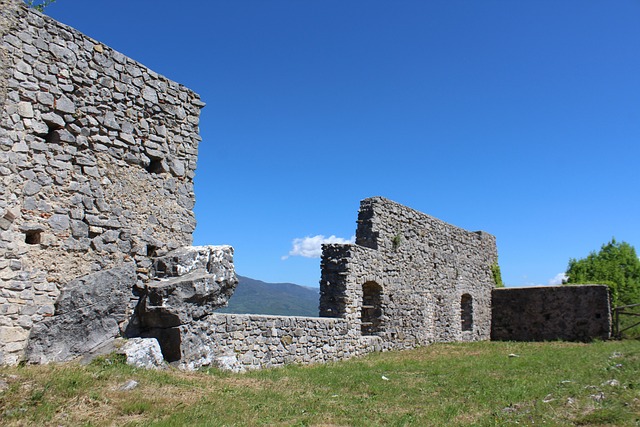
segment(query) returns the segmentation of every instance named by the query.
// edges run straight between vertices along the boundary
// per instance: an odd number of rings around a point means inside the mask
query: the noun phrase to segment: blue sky
[[[207,105],[201,116],[201,142],[196,180],[196,228],[194,244],[233,244],[237,273],[261,280],[318,286],[321,260],[312,257],[322,236],[348,240],[354,235],[360,199],[381,195],[468,230],[484,230],[496,236],[504,281],[512,287],[546,283],[565,270],[570,257],[582,258],[614,237],[640,249],[640,54],[640,1],[526,1],[234,0],[215,0],[195,2],[132,0],[59,0],[45,12],[199,93]]]

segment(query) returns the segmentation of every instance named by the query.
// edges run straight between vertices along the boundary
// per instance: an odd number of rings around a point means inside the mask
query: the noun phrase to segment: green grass
[[[628,340],[582,344],[557,342],[545,343],[503,343],[497,342],[438,344],[410,351],[379,353],[345,362],[313,366],[291,366],[242,374],[231,374],[213,370],[191,373],[171,370],[159,372],[138,370],[125,365],[119,359],[103,358],[85,367],[72,364],[7,368],[0,369],[0,379],[8,385],[0,395],[0,425],[56,425],[257,426],[488,426],[525,425],[640,426],[640,341]],[[140,384],[129,392],[118,388],[131,379]]]

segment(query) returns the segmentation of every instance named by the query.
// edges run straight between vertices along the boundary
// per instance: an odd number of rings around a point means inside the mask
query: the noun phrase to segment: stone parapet
[[[383,350],[385,346],[380,337],[363,337],[345,319],[274,316],[227,314],[214,314],[204,320],[183,330],[183,345],[191,350],[181,361],[179,366],[186,369],[197,369],[204,366],[213,366],[238,372],[263,368],[276,367],[294,363],[307,364],[344,360],[371,352]]]

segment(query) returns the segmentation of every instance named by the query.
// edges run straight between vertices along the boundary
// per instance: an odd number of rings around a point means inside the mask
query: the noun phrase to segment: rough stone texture
[[[117,352],[125,355],[127,364],[131,365],[138,368],[149,369],[160,369],[167,366],[162,354],[160,346],[157,340],[153,338],[132,338],[127,340]]]
[[[180,347],[180,351],[172,352],[163,350],[165,358],[186,369],[214,366],[238,372],[253,369],[282,366],[289,363],[317,363],[347,359],[374,351],[409,348],[437,341],[477,340],[489,338],[491,293],[494,283],[491,267],[497,259],[494,237],[485,233],[471,233],[385,199],[378,197],[362,201],[355,245],[326,245],[322,251],[321,318],[220,314],[212,314],[164,331],[171,333],[159,338]],[[183,270],[178,264],[202,265],[207,262],[181,254],[170,258],[178,263],[156,262],[158,272]]]
[[[126,321],[126,313],[132,287],[136,281],[135,267],[133,262],[125,265],[96,273],[71,281],[63,289],[55,305],[55,310],[52,317],[46,317],[32,327],[26,351],[26,360],[31,363],[43,363],[65,361],[88,354],[120,335],[119,323]]]
[[[139,282],[148,281],[152,258],[191,243],[195,226],[193,182],[199,141],[198,124],[200,110],[204,105],[196,94],[102,44],[25,6],[21,0],[1,0],[0,12],[0,364],[15,364],[21,360],[31,328],[54,313],[54,304],[61,290],[73,279],[134,261]]]
[[[380,197],[375,197],[361,201],[355,245],[330,244],[323,247],[320,310],[322,317],[340,317],[346,319],[357,329],[368,335],[375,335],[382,338],[384,348],[408,348],[437,341],[489,340],[491,315],[491,291],[495,285],[491,268],[497,261],[495,238],[487,233],[466,231],[404,206]],[[462,302],[465,298],[472,301],[465,312]],[[366,289],[374,290],[373,296],[367,294]],[[473,320],[463,326],[463,319]],[[363,316],[368,324],[363,325]]]
[[[182,368],[191,370],[206,366],[214,366],[221,369],[239,372],[256,369],[282,366],[293,363],[305,364],[320,363],[347,359],[383,349],[381,337],[363,336],[344,319],[274,316],[225,314],[214,314],[187,327],[181,327],[184,336],[183,347],[187,350],[177,365]]]
[[[194,325],[211,314],[216,309],[226,306],[238,283],[233,264],[233,249],[229,246],[200,246],[181,248],[155,260],[153,271],[157,278],[136,291],[140,296],[136,311],[136,324],[131,326],[129,334],[158,338],[165,358],[171,362],[188,359],[192,353],[199,351],[189,346],[200,345],[199,341],[188,338],[200,327]]]
[[[612,321],[608,286],[602,285],[581,285],[579,286],[570,286],[494,289],[492,296],[492,323],[491,340],[538,341],[562,340],[573,341],[590,341],[594,339],[610,339]]]
[[[156,275],[159,279],[153,280],[140,291],[142,295],[137,310],[143,327],[148,328],[160,327],[165,328],[175,327],[204,317],[216,309],[226,306],[238,283],[233,264],[233,249],[229,246],[202,246],[182,248],[154,261]]]

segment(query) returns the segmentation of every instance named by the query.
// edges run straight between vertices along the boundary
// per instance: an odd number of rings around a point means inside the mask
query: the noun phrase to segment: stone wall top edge
[[[322,243],[321,247],[341,248],[347,249],[350,248],[357,246],[356,244],[352,243]]]
[[[322,254],[323,258],[328,256],[332,257],[339,256],[355,256],[363,254],[374,254],[378,252],[378,250],[357,244],[353,243],[348,244],[336,243],[326,243],[322,245]]]
[[[515,291],[538,290],[556,290],[561,289],[584,288],[608,288],[608,285],[598,284],[566,284],[568,285],[546,286],[542,285],[538,286],[518,287],[513,287],[495,288],[494,290],[499,292],[510,291]]]
[[[211,316],[222,317],[251,320],[256,319],[268,321],[271,320],[281,320],[283,319],[301,321],[314,321],[320,323],[346,323],[346,320],[342,318],[328,317],[318,317],[296,316],[267,315],[259,314],[246,314],[224,313],[212,313]]]
[[[28,13],[35,14],[44,19],[47,23],[55,25],[64,30],[68,31],[97,45],[101,45],[106,50],[123,56],[129,62],[134,65],[149,71],[157,78],[176,85],[179,89],[188,93],[195,101],[194,105],[202,108],[206,105],[201,99],[199,94],[193,90],[178,82],[167,77],[125,54],[94,38],[76,29],[53,18],[32,8],[30,8],[21,0],[7,0],[16,3],[20,3],[20,7],[24,9]]]
[[[485,235],[490,238],[495,240],[495,236],[483,230],[476,230],[474,231],[465,229],[425,213],[386,198],[382,196],[374,196],[361,200],[361,207],[370,204],[379,204],[384,206],[388,206],[410,212],[416,215],[423,217],[429,221],[441,224],[441,225],[468,235],[475,234],[481,237]]]
[[[230,245],[226,244],[221,244],[217,245],[191,245],[180,248],[183,249],[193,250],[202,249],[207,249],[216,250],[229,251],[233,252],[234,251],[234,247]]]

